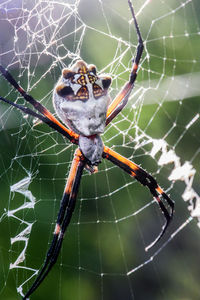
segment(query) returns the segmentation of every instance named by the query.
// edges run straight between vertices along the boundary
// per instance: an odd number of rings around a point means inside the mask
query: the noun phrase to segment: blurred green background
[[[200,38],[199,18],[200,5],[198,0],[187,1],[159,0],[152,1],[134,0],[134,5],[143,38],[145,42],[145,47],[136,84],[128,105],[107,129],[103,137],[104,143],[139,164],[156,178],[159,184],[169,193],[176,203],[176,209],[174,219],[168,231],[159,244],[148,252],[143,249],[152,242],[162,227],[163,219],[160,211],[154,203],[145,208],[143,207],[153,200],[148,190],[108,162],[103,161],[97,174],[90,176],[86,171],[83,176],[75,211],[57,263],[39,289],[32,295],[31,299],[86,300],[150,299],[193,300],[200,299],[199,273],[200,232],[195,219],[185,226],[160,252],[156,252],[189,217],[188,204],[181,198],[186,186],[183,181],[170,182],[168,178],[174,167],[174,163],[161,167],[158,163],[161,152],[154,159],[149,155],[152,148],[151,139],[164,139],[180,159],[182,165],[188,160],[196,171],[192,185],[195,191],[200,195],[199,180],[200,135],[198,118],[191,127],[190,122],[199,112]],[[137,39],[126,0],[110,1],[88,0],[70,1],[11,1],[0,5],[0,63],[9,70],[21,85],[53,113],[52,92],[62,68],[69,65],[79,57],[90,63],[95,64],[100,72],[110,74],[113,79],[111,94],[113,99],[128,78],[137,43]],[[0,102],[0,189],[1,193],[0,210],[0,299],[21,299],[16,289],[34,273],[27,268],[39,269],[51,240],[59,205],[75,147],[71,145],[61,136],[42,124],[33,123],[33,119]],[[12,193],[10,187],[26,177],[32,178],[28,189],[36,199],[34,209],[22,209],[15,213],[15,218],[6,215],[30,200],[21,193]],[[26,260],[19,265],[28,267],[9,270],[10,263],[14,263],[24,248],[24,241],[11,244],[11,239],[24,230],[29,222],[33,224],[26,252]],[[25,103],[1,76],[0,81],[0,95],[21,103]],[[22,286],[25,292],[31,284],[31,280]],[[134,269],[136,269],[129,277],[126,273]],[[154,259],[149,261],[152,255]]]

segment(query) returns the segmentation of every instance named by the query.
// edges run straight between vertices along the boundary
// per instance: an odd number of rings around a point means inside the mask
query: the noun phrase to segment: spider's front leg
[[[23,89],[16,81],[13,77],[4,67],[0,65],[0,71],[4,78],[21,94],[26,101],[27,102],[31,104],[38,112],[36,112],[27,107],[15,103],[9,100],[2,97],[0,97],[0,101],[2,101],[20,110],[25,113],[38,118],[39,119],[50,127],[54,129],[70,140],[73,143],[77,144],[78,142],[79,135],[70,130],[56,119],[41,103],[36,100]]]
[[[86,164],[86,160],[78,148],[75,153],[74,157],[68,178],[63,197],[61,202],[60,209],[58,215],[53,238],[50,247],[46,255],[46,258],[42,268],[31,287],[23,298],[23,300],[28,299],[31,294],[36,290],[48,274],[51,269],[56,262],[59,254],[66,230],[70,222],[75,206],[76,199],[81,178],[83,170]]]
[[[139,27],[136,19],[134,10],[132,4],[130,0],[128,0],[128,2],[131,12],[135,27],[138,39],[138,43],[136,55],[135,59],[133,59],[133,64],[129,80],[124,86],[120,92],[108,107],[107,114],[106,125],[108,125],[121,111],[127,103],[131,92],[134,86],[134,83],[136,79],[137,75],[138,66],[144,49],[143,42]]]
[[[169,198],[167,194],[163,191],[154,178],[135,163],[122,156],[116,152],[105,146],[104,147],[103,158],[104,158],[110,161],[122,169],[133,177],[143,185],[148,187],[151,193],[156,200],[159,205],[161,210],[165,216],[166,222],[157,238],[148,246],[144,249],[147,251],[159,241],[164,234],[169,224],[172,219],[174,210],[174,201]],[[170,208],[170,213],[167,209],[162,201],[161,197],[166,201]]]

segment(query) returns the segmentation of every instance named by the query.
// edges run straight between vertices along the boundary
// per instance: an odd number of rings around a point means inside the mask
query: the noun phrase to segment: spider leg
[[[44,123],[45,123],[50,127],[54,129],[58,132],[60,133],[67,138],[69,138],[69,136],[67,132],[61,127],[57,125],[57,124],[50,121],[49,120],[48,118],[42,115],[37,113],[29,108],[22,105],[20,105],[11,101],[0,96],[0,100],[20,110],[26,114],[28,114],[39,119]],[[78,143],[78,140],[74,140],[74,143]]]
[[[107,115],[106,124],[107,125],[111,122],[113,118],[117,116],[127,103],[131,92],[134,86],[134,83],[136,79],[138,66],[142,55],[144,46],[143,47],[143,42],[139,27],[137,22],[132,4],[130,0],[128,0],[128,2],[131,12],[135,27],[138,39],[138,43],[136,55],[135,59],[133,59],[133,64],[129,80],[124,86],[121,91],[112,102],[109,106],[107,111]]]
[[[53,238],[50,247],[46,255],[46,258],[42,268],[31,287],[23,298],[25,300],[36,290],[45,278],[53,266],[56,262],[60,251],[66,230],[69,224],[75,207],[76,199],[81,178],[83,170],[85,166],[86,161],[81,152],[78,148],[75,153],[73,162],[70,171],[64,193],[61,203],[60,208],[58,215]]]
[[[159,205],[161,210],[163,213],[166,220],[161,232],[155,240],[148,246],[144,249],[147,251],[159,241],[164,234],[169,224],[172,219],[174,210],[174,201],[170,199],[157,183],[155,179],[149,174],[136,164],[133,162],[127,159],[116,152],[105,146],[104,147],[103,158],[104,158],[110,161],[122,169],[133,177],[137,180],[143,185],[148,187],[151,193],[156,200]],[[162,201],[161,197],[166,201],[170,208],[169,212]]]
[[[25,90],[18,84],[9,72],[0,65],[0,71],[6,80],[21,94],[26,101],[33,105],[33,107],[43,115],[46,119],[45,123],[49,125],[51,127],[59,131],[58,128],[61,128],[61,132],[65,132],[65,136],[73,143],[77,143],[77,142],[79,135],[70,130],[57,120],[41,103],[34,99],[31,95],[27,94]],[[33,115],[30,111],[26,113]],[[10,103],[7,100],[7,103],[8,103],[14,106],[14,105]],[[0,99],[5,102],[3,99]]]

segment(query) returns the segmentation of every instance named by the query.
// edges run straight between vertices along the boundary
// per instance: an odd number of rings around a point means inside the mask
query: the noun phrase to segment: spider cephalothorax
[[[132,1],[128,0],[138,39],[137,51],[131,71],[129,80],[111,103],[108,93],[108,89],[111,83],[111,77],[103,75],[98,76],[94,65],[88,65],[83,61],[78,61],[69,69],[64,69],[61,77],[54,90],[53,101],[56,112],[64,124],[58,121],[43,105],[28,94],[23,89],[15,80],[9,72],[0,65],[0,71],[5,78],[24,98],[29,103],[34,107],[36,111],[1,97],[0,100],[9,104],[29,115],[36,117],[61,134],[71,142],[80,146],[76,149],[61,203],[56,223],[52,242],[45,259],[44,264],[31,287],[23,298],[25,300],[34,292],[45,278],[55,263],[59,254],[65,233],[72,217],[82,174],[84,169],[89,169],[91,173],[98,169],[94,166],[99,164],[102,158],[108,160],[120,168],[134,178],[143,185],[147,187],[157,202],[166,220],[161,232],[157,237],[146,249],[147,250],[157,243],[161,238],[165,232],[173,216],[174,207],[174,203],[158,184],[155,179],[138,165],[111,149],[103,145],[100,135],[108,124],[117,116],[127,103],[130,94],[133,88],[137,75],[138,66],[143,52],[143,42],[131,2]]]
[[[69,69],[64,69],[61,77],[54,91],[53,101],[56,112],[63,122],[69,126],[74,132],[80,135],[79,140],[79,146],[83,154],[89,161],[91,165],[96,165],[101,161],[103,150],[103,144],[99,134],[103,133],[106,125],[106,117],[108,106],[110,103],[110,98],[108,94],[108,89],[111,83],[111,78],[103,75],[98,76],[96,72],[96,67],[93,65],[87,65],[84,61],[79,60]]]

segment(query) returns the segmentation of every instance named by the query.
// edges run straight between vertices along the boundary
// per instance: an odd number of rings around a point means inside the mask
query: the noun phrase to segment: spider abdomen
[[[96,71],[96,67],[93,65],[88,65],[83,61],[78,61],[69,69],[65,69],[62,71],[62,75],[55,89],[53,97],[53,103],[56,111],[60,119],[73,131],[78,134],[85,136],[89,136],[103,133],[105,128],[108,105],[110,104],[110,98],[108,94],[108,89],[111,83],[111,78],[105,75],[97,76]]]
[[[109,99],[108,95],[104,95],[97,100],[93,98],[89,98],[86,103],[80,100],[73,101],[69,101],[55,94],[54,97],[54,105],[57,113],[60,119],[66,124],[76,133],[86,136],[92,136],[90,135],[100,134],[104,132],[106,119],[107,108],[109,103]]]

